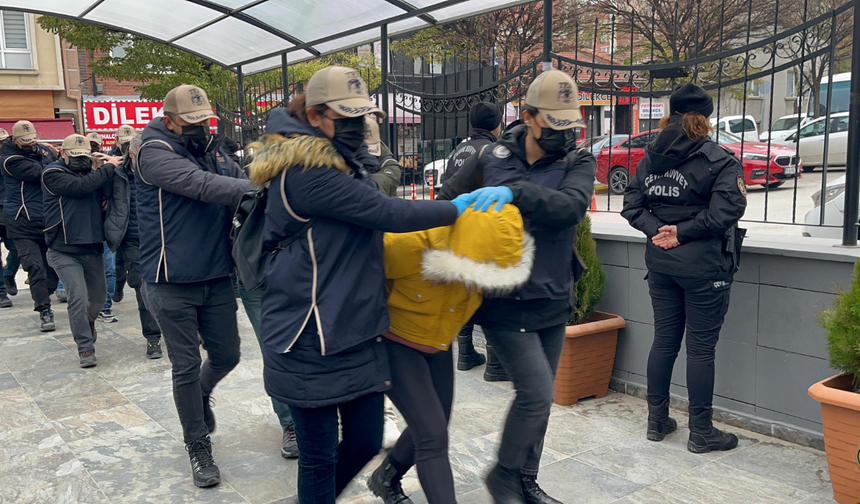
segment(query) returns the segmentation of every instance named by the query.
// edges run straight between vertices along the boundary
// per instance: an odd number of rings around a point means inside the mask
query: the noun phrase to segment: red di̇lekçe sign
[[[103,137],[105,151],[115,142],[115,134],[121,125],[130,125],[138,131],[142,131],[150,121],[156,117],[163,115],[163,102],[153,101],[142,101],[129,100],[125,101],[84,101],[84,120],[86,133],[97,132]],[[217,125],[213,118],[210,122],[210,127],[214,129]]]

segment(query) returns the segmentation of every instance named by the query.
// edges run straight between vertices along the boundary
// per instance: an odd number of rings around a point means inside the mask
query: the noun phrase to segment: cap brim
[[[69,156],[74,157],[91,157],[91,152],[85,149],[66,149],[65,151],[67,152]]]
[[[29,144],[34,143],[38,141],[38,134],[34,133],[33,134],[23,135],[25,136],[16,137],[18,140],[25,144]]]
[[[372,113],[383,119],[387,116],[384,112],[367,99],[361,98],[349,98],[351,99],[339,100],[325,103],[329,108],[346,117],[361,117]]]
[[[183,120],[191,124],[195,124],[207,119],[217,118],[217,115],[213,113],[211,109],[201,109],[203,110],[193,111],[188,113],[178,114]]]
[[[565,130],[583,126],[581,111],[577,108],[575,109],[552,110],[540,109],[538,110],[552,130]]]
[[[117,137],[117,141],[122,142],[127,142],[134,138],[134,135],[130,135],[132,136],[119,136]]]
[[[380,143],[376,143],[374,144],[367,144],[368,148],[368,151],[371,155],[378,156],[381,154],[381,145]]]

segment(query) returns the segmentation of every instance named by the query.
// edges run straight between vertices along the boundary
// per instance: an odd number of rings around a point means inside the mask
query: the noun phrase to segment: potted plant
[[[835,500],[841,504],[856,504],[860,495],[860,262],[856,262],[850,291],[838,290],[832,309],[825,309],[819,313],[819,323],[826,331],[830,365],[843,373],[814,384],[808,391],[810,396],[821,403],[825,447]]]
[[[626,321],[621,316],[594,311],[594,307],[600,300],[604,293],[606,275],[597,254],[596,245],[591,233],[591,222],[588,216],[577,226],[576,243],[576,251],[586,269],[575,285],[575,303],[574,318],[570,321],[566,330],[566,338],[555,382],[555,403],[562,405],[574,405],[580,399],[588,397],[604,397],[607,393],[615,357],[619,329],[626,327]]]

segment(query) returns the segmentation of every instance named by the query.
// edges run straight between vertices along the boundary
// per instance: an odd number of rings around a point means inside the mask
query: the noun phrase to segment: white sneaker
[[[384,422],[382,446],[384,449],[389,450],[394,447],[401,434],[396,422],[392,419],[386,416]]]

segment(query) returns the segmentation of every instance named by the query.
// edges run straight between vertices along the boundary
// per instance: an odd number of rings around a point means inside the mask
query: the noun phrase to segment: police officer
[[[8,236],[14,240],[20,261],[29,276],[31,295],[34,301],[35,309],[40,315],[40,331],[45,332],[55,331],[54,316],[51,306],[50,294],[56,290],[58,281],[56,274],[48,264],[46,258],[47,248],[44,235],[43,206],[41,183],[41,174],[44,167],[53,162],[51,154],[44,148],[38,144],[38,134],[33,124],[28,121],[18,121],[13,127],[13,134],[4,141],[0,153],[0,165],[5,186],[5,196],[3,209]]]
[[[90,150],[93,154],[102,152],[103,142],[104,142],[103,138],[98,132],[92,132],[86,135],[86,139],[88,140]]]
[[[220,483],[220,471],[213,461],[210,434],[215,428],[215,420],[208,398],[215,385],[238,364],[240,356],[236,301],[230,276],[233,267],[229,234],[232,218],[230,206],[238,204],[241,196],[252,189],[249,180],[241,180],[244,174],[227,153],[218,150],[222,140],[210,133],[210,119],[215,117],[205,91],[193,85],[182,85],[170,90],[163,102],[164,116],[152,120],[144,130],[138,160],[139,183],[135,184],[140,240],[140,259],[144,300],[162,331],[173,369],[174,397],[191,463],[194,484],[202,488]],[[198,332],[209,357],[201,366]]]
[[[712,98],[701,86],[689,83],[676,89],[670,97],[670,115],[661,121],[661,132],[646,153],[625,193],[622,215],[648,238],[645,258],[654,314],[654,339],[647,366],[649,412],[647,434],[648,440],[659,441],[677,428],[677,422],[669,417],[669,393],[672,370],[686,330],[687,382],[689,397],[689,451],[696,453],[731,449],[737,446],[737,436],[715,429],[711,420],[714,383],[715,348],[728,306],[732,278],[737,268],[743,231],[736,227],[746,208],[746,193],[741,162],[733,153],[717,145],[708,136],[712,130],[708,118],[714,109]]]
[[[572,315],[571,283],[576,226],[585,216],[591,200],[596,162],[591,152],[575,149],[574,127],[582,127],[576,84],[566,73],[551,69],[539,75],[528,88],[522,115],[525,124],[511,129],[481,154],[469,158],[455,175],[444,184],[440,197],[446,199],[478,189],[469,196],[482,211],[490,208],[494,202],[515,204],[522,214],[526,229],[535,239],[535,261],[530,279],[521,290],[499,297],[485,296],[483,304],[472,319],[482,328],[517,392],[507,418],[498,454],[498,463],[486,477],[489,494],[499,503],[556,504],[560,502],[545,493],[536,480],[554,394],[554,380],[565,339],[565,327]]]
[[[113,147],[109,153],[112,156],[120,156],[124,157],[124,173],[128,173],[131,168],[131,160],[128,154],[132,139],[138,136],[136,131],[131,125],[123,125],[116,131],[116,141]],[[119,248],[115,253],[115,288],[110,298],[106,304],[107,309],[112,309],[112,302],[121,302],[124,296],[123,291],[128,278],[129,267],[125,262],[123,255],[123,248]]]
[[[45,242],[48,246],[47,261],[63,280],[68,296],[68,313],[71,330],[78,349],[81,368],[88,368],[97,365],[94,346],[97,336],[94,323],[105,298],[105,282],[103,256],[103,243],[104,239],[102,202],[105,196],[101,192],[112,176],[116,165],[120,164],[123,159],[96,153],[104,162],[94,165],[87,139],[81,135],[74,134],[67,137],[62,144],[61,159],[49,165],[42,174],[42,190],[45,209]]]

